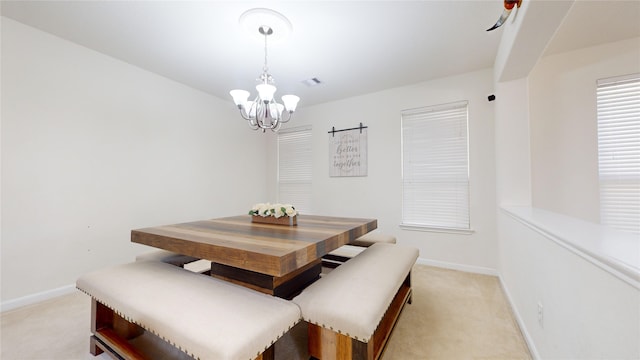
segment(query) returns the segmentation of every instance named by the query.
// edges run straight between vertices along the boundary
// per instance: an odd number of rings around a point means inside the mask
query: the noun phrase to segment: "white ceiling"
[[[503,28],[490,32],[484,31],[496,21],[502,11],[502,0],[455,1],[288,1],[284,2],[206,1],[4,1],[0,2],[2,15],[48,32],[147,70],[157,73],[231,102],[228,91],[235,88],[253,90],[264,60],[262,42],[244,32],[238,23],[239,16],[246,10],[257,7],[268,7],[283,14],[293,23],[293,32],[287,40],[269,45],[269,67],[278,87],[278,95],[293,93],[301,97],[301,107],[396,87],[450,75],[492,67]],[[547,50],[549,54],[621,39],[640,36],[640,1],[596,1],[578,0]],[[316,77],[324,83],[315,87],[306,87],[301,81]]]

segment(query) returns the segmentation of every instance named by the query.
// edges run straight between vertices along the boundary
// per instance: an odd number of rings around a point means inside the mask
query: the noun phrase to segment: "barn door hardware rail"
[[[358,130],[359,128],[361,135],[363,129],[367,129],[369,127],[367,126],[363,126],[362,122],[360,122],[359,127],[343,129],[336,130],[335,127],[332,127],[332,130],[327,132],[332,134],[332,137],[334,137],[336,132],[349,131],[354,130]]]

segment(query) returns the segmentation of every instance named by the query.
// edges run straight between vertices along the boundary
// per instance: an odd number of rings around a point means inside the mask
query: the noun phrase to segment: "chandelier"
[[[236,89],[229,92],[242,117],[247,120],[250,127],[255,130],[261,129],[264,133],[268,129],[277,132],[280,128],[282,124],[289,121],[296,108],[300,98],[294,95],[286,95],[282,96],[282,104],[277,102],[273,97],[277,89],[273,78],[268,69],[267,58],[267,40],[274,32],[273,28],[267,25],[260,25],[258,29],[259,33],[264,36],[264,63],[262,73],[257,80],[259,83],[256,87],[257,95],[253,100],[249,100],[250,92],[245,90]],[[263,11],[267,9],[259,9]]]

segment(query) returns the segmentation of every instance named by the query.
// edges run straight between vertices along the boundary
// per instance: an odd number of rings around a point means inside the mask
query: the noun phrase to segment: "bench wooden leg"
[[[309,331],[309,340],[308,344],[309,350],[309,354],[312,358],[326,360],[344,360],[348,359],[361,360],[373,360],[374,350],[373,342],[365,343],[314,324],[309,324],[308,333]]]
[[[105,352],[109,353],[113,358],[136,359],[142,359],[145,357],[127,342],[129,340],[141,335],[145,332],[141,327],[126,320],[117,314],[112,310],[94,299],[92,299],[91,324],[91,331],[93,334],[90,338],[90,353],[95,356]]]
[[[98,341],[95,336],[90,336],[90,353],[94,356],[100,355],[103,351],[101,347],[98,345]]]

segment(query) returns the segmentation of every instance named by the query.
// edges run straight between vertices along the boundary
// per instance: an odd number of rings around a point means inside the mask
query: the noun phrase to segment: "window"
[[[468,133],[467,128],[468,116],[467,101],[402,111],[402,176],[403,186],[402,225],[410,227],[423,227],[441,229],[470,231],[469,205]]]
[[[640,234],[640,74],[600,80],[597,83],[598,158],[599,166],[600,208],[601,223],[622,230]]]
[[[307,214],[311,213],[312,158],[311,131],[311,126],[307,127],[301,127],[284,130],[279,130],[277,138],[278,150],[278,202],[292,204],[298,212]]]

